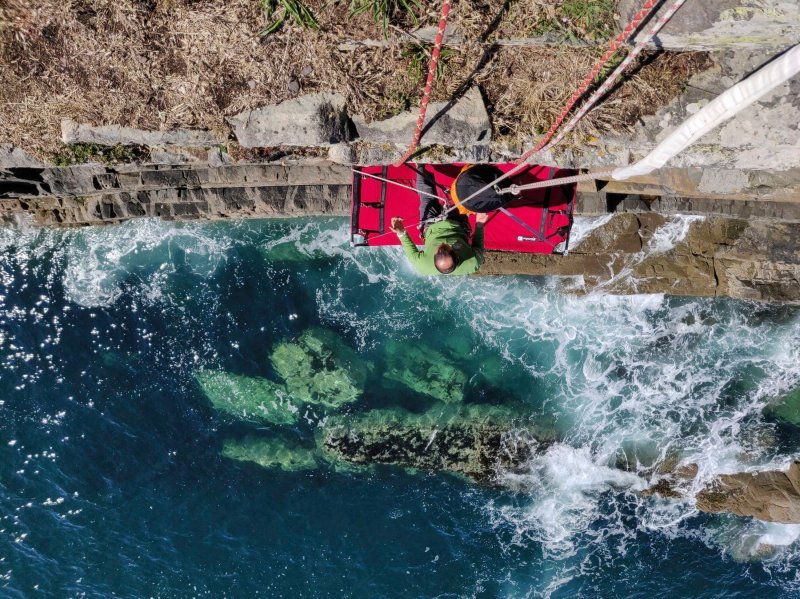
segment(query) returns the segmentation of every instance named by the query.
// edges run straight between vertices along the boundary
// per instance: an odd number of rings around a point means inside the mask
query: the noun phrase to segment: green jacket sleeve
[[[478,265],[481,265],[484,261],[484,226],[476,226],[475,230],[473,234],[471,246],[475,255]]]
[[[422,260],[423,252],[419,251],[413,241],[407,233],[405,233],[399,237],[405,254],[411,263],[416,265],[418,263]]]

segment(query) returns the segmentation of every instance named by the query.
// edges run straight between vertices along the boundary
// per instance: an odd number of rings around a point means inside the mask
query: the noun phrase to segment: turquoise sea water
[[[800,310],[727,300],[567,294],[555,280],[520,278],[419,279],[412,274],[397,249],[350,249],[344,220],[196,224],[141,221],[115,227],[69,231],[0,229],[0,597],[653,597],[794,597],[800,595],[798,526],[759,523],[743,517],[698,514],[691,498],[667,501],[638,495],[649,483],[649,467],[671,457],[700,466],[696,489],[719,473],[781,467],[796,454],[800,441],[793,428],[766,420],[760,411],[768,401],[800,385]],[[524,403],[531,419],[553,424],[562,441],[531,460],[526,472],[504,475],[499,488],[483,488],[445,474],[414,473],[387,467],[361,473],[325,469],[286,473],[220,457],[222,443],[254,428],[215,412],[194,382],[197,370],[219,368],[251,376],[269,376],[269,348],[315,325],[339,332],[367,360],[376,362],[388,340],[425,344],[449,356],[468,372],[467,402]],[[390,388],[369,387],[353,411],[398,403]],[[664,251],[685,228],[687,220],[678,218],[654,251]],[[297,436],[313,434],[314,421],[297,425]],[[766,558],[757,556],[760,543],[775,547]],[[412,393],[403,407],[418,408]]]

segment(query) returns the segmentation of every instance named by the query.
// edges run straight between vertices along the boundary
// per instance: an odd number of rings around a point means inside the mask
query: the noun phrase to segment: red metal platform
[[[485,249],[519,252],[551,254],[564,241],[563,251],[567,250],[576,193],[576,184],[566,184],[547,188],[525,191],[505,207],[509,214],[498,211],[492,213],[485,227]],[[351,217],[351,240],[356,245],[375,246],[400,244],[390,228],[391,217],[403,217],[406,226],[419,221],[419,195],[414,191],[365,176],[371,174],[415,188],[419,166],[410,162],[400,166],[376,166],[356,167],[353,180],[353,199]],[[529,169],[500,184],[505,187],[512,182],[520,185],[575,175],[576,171],[533,165]],[[425,169],[434,174],[440,197],[444,197],[444,189],[448,189],[464,164],[427,164]],[[423,244],[418,228],[413,226],[406,229],[417,245]],[[512,162],[493,165],[506,173],[515,166]],[[470,221],[474,229],[475,215],[470,215]]]

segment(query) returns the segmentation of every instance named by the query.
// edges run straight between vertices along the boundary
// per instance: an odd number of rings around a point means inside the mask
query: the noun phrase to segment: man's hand
[[[476,216],[476,224],[479,225],[483,225],[488,221],[489,215],[488,213],[477,213]]]
[[[391,229],[399,236],[405,233],[404,222],[402,218],[398,217],[393,217],[391,220]]]

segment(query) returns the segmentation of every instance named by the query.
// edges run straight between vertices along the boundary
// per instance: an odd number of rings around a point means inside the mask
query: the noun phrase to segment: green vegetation
[[[64,144],[52,158],[53,163],[57,166],[62,167],[93,162],[100,162],[106,164],[128,163],[146,161],[149,157],[149,151],[145,146],[125,145],[105,146],[91,143]]]
[[[606,64],[600,71],[593,82],[596,86],[602,84],[608,77],[623,61],[628,54],[628,49],[623,47],[617,53],[612,56]]]
[[[557,36],[572,41],[581,40],[595,42],[606,41],[613,33],[616,25],[615,18],[615,2],[608,0],[564,0],[556,3],[548,12],[540,10],[532,14],[523,10],[522,15],[517,15],[516,20],[527,18],[530,24],[525,29],[525,33],[536,36]]]
[[[291,17],[297,25],[303,28],[320,29],[320,25],[309,9],[299,0],[262,0],[262,5],[266,13],[271,17],[280,4],[282,9],[277,19],[260,32],[260,36],[266,36],[280,29],[288,18]]]
[[[418,81],[424,81],[427,76],[427,72],[430,60],[432,45],[428,44],[411,44],[403,48],[401,56],[409,61],[409,66],[408,70],[411,77]],[[444,74],[448,66],[448,60],[454,56],[455,52],[453,49],[442,47],[440,52],[435,75],[437,83]]]
[[[354,16],[366,13],[369,13],[372,17],[381,27],[385,37],[388,37],[388,29],[390,20],[394,18],[399,14],[407,14],[411,19],[415,27],[418,23],[418,19],[416,13],[422,7],[419,0],[351,0],[350,5],[350,14]]]
[[[242,420],[260,423],[283,424],[294,424],[298,419],[299,408],[289,397],[288,393],[279,385],[267,379],[243,376],[223,371],[200,371],[195,374],[195,379],[210,402],[217,410]]]
[[[584,37],[593,41],[600,41],[608,38],[613,31],[615,3],[610,0],[566,0],[561,7],[561,12]]]

